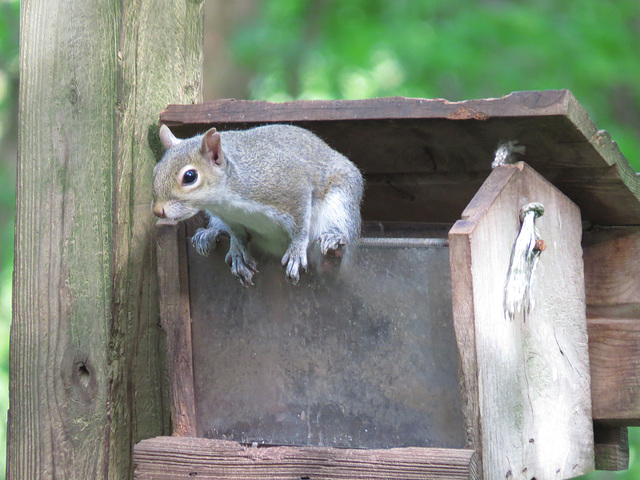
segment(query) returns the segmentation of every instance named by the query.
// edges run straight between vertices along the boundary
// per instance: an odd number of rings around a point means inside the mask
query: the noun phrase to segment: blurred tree
[[[0,478],[5,479],[6,447],[6,418],[8,406],[9,332],[11,317],[11,291],[12,281],[14,217],[16,148],[17,128],[17,97],[19,72],[18,63],[19,41],[19,1],[0,1],[0,176],[3,180],[0,190]]]
[[[19,71],[18,59],[19,45],[19,1],[0,1],[0,146],[0,174],[5,181],[5,185],[0,191],[0,246],[0,269],[12,264],[13,250],[13,217],[15,190],[16,143],[17,133],[17,102]]]
[[[253,71],[242,68],[233,61],[233,54],[228,39],[236,27],[243,19],[254,15],[259,5],[255,0],[234,0],[233,2],[217,1],[205,1],[204,60],[203,70],[208,75],[203,83],[203,95],[204,99],[225,98],[247,98],[249,94],[248,85]]]

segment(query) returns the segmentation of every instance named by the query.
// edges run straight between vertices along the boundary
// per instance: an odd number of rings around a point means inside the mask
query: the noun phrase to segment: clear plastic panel
[[[458,377],[458,355],[452,323],[449,254],[445,239],[366,239],[348,252],[348,259],[340,269],[335,262],[321,261],[294,286],[287,281],[277,258],[258,258],[259,270],[252,287],[242,287],[224,262],[227,245],[223,243],[205,259],[189,248],[189,258],[194,367],[198,435],[247,443],[368,448],[412,446],[463,448],[466,440],[461,410]]]

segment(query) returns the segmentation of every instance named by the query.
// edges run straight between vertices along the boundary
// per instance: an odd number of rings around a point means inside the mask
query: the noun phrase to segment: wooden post
[[[11,363],[7,477],[11,479],[132,478],[132,447],[137,440],[167,432],[168,419],[160,386],[163,378],[153,234],[154,221],[150,212],[151,171],[161,149],[153,150],[158,112],[169,102],[193,103],[201,98],[202,2],[185,0],[171,2],[137,1],[28,0],[22,3],[21,34],[21,73],[14,296],[14,314],[11,335]]]
[[[196,436],[196,409],[193,376],[193,357],[190,306],[188,284],[188,263],[184,233],[184,223],[179,224],[170,220],[162,219],[157,222],[157,258],[160,299],[160,313],[163,329],[166,334],[166,352],[170,401],[172,432],[173,436]]]

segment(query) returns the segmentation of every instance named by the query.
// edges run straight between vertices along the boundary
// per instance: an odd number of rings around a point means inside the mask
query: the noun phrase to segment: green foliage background
[[[512,91],[569,88],[600,127],[608,130],[636,170],[640,170],[640,1],[563,0],[284,0],[254,1],[248,15],[231,29],[232,61],[249,81],[248,97],[265,100],[361,98],[398,95],[456,100],[502,96]],[[13,218],[15,187],[15,154],[17,115],[19,1],[0,0],[0,177],[3,183],[0,189],[0,410],[3,419],[8,406],[8,351],[13,253]],[[629,480],[640,478],[640,434],[632,428],[631,470],[618,473],[598,472],[584,478]],[[0,422],[0,445],[5,445],[5,422]],[[0,477],[4,478],[4,449],[0,449]]]
[[[19,1],[0,0],[0,478],[5,479],[6,415],[8,407],[9,343],[9,333],[11,318],[11,291],[12,279],[15,188],[16,144],[17,132],[17,98],[19,73],[18,58]]]

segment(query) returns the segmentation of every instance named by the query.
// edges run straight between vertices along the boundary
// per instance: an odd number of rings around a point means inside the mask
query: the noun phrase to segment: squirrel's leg
[[[212,249],[215,249],[216,243],[220,236],[226,236],[230,237],[230,233],[229,229],[225,223],[217,217],[209,212],[205,212],[208,218],[208,224],[206,228],[198,228],[192,238],[192,243],[196,250],[200,255],[207,256]]]
[[[232,274],[238,277],[243,285],[247,286],[253,284],[252,280],[253,276],[257,271],[257,265],[255,261],[249,253],[247,248],[248,240],[248,234],[244,231],[236,229],[230,229],[230,247],[225,259],[226,263],[231,267]]]
[[[288,248],[283,257],[281,262],[286,271],[286,277],[295,284],[299,281],[301,271],[306,271],[308,266],[307,251],[309,240],[311,217],[311,195],[304,209],[299,213],[297,222],[293,221],[285,228],[288,230],[291,240]]]
[[[360,203],[362,195],[362,181],[360,175],[354,175],[352,179],[348,176],[335,180],[324,197],[316,207],[316,219],[313,238],[320,244],[321,251],[324,256],[330,251],[335,251],[345,244],[356,241],[360,234]]]

